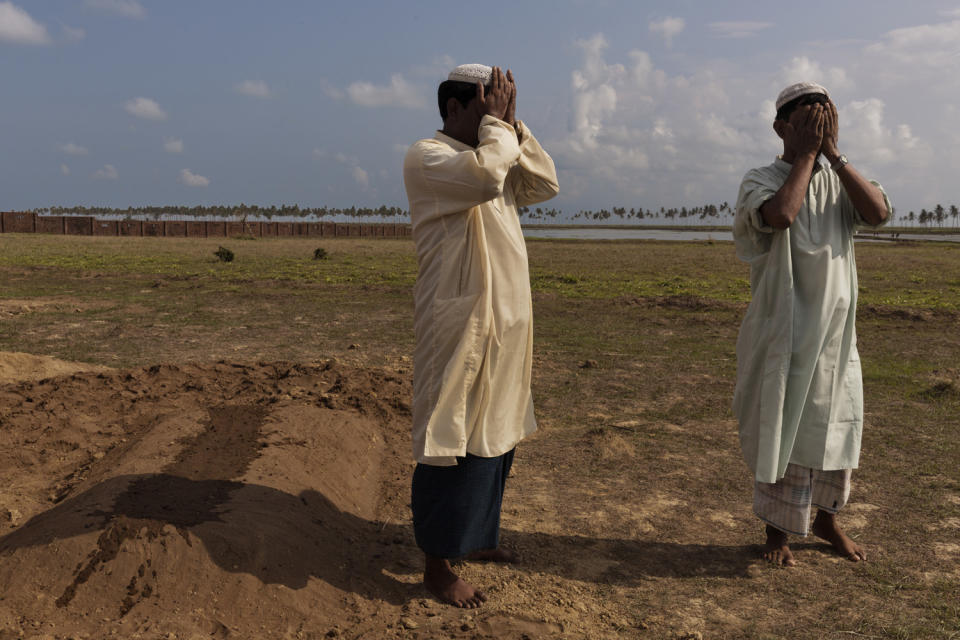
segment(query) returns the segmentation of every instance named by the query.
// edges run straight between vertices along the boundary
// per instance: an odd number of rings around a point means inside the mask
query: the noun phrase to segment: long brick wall
[[[3,212],[0,216],[0,224],[3,232],[22,233],[32,233],[36,231],[36,214],[23,212]]]
[[[40,216],[31,212],[0,212],[0,233],[35,233],[126,237],[136,236],[161,237],[293,237],[298,236],[384,238],[408,237],[412,234],[410,224],[374,223],[289,222],[186,221],[101,220],[88,216]]]

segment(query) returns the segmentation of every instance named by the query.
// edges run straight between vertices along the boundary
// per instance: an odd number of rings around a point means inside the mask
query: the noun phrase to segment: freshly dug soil
[[[356,370],[333,362],[305,365],[280,363],[159,366],[127,371],[77,371],[83,366],[18,354],[0,354],[0,561],[0,637],[97,638],[111,635],[129,638],[304,638],[359,637],[375,628],[379,637],[390,637],[389,622],[376,615],[384,606],[393,611],[424,594],[418,584],[418,556],[406,518],[408,475],[409,382],[393,372]]]

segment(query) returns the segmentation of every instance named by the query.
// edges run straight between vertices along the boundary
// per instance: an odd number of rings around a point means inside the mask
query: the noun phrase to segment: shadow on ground
[[[250,574],[261,581],[300,590],[314,577],[344,591],[397,604],[423,594],[418,587],[394,578],[390,574],[417,572],[419,557],[409,526],[372,522],[336,508],[325,496],[313,490],[294,495],[263,485],[221,480],[191,480],[167,474],[114,477],[36,516],[0,540],[0,557],[13,558],[21,548],[50,546],[79,535],[99,532],[96,548],[78,562],[73,580],[59,596],[58,605],[65,607],[90,576],[117,556],[127,539],[157,543],[156,554],[178,539],[190,547],[199,539],[211,560],[225,572]],[[593,538],[504,530],[504,539],[525,554],[521,571],[541,572],[569,578],[629,586],[647,577],[744,577],[756,554],[752,547]]]

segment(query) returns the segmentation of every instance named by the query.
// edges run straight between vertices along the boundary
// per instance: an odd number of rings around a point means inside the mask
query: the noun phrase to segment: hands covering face
[[[485,89],[481,83],[477,82],[477,98],[475,103],[481,117],[485,115],[490,115],[513,125],[515,112],[516,88],[512,73],[509,69],[505,76],[499,67],[493,67],[492,75],[489,89]]]
[[[828,160],[832,161],[840,155],[838,149],[838,114],[836,106],[831,100],[824,109],[823,114],[823,138],[820,150]]]
[[[817,154],[821,149],[824,131],[823,118],[823,106],[818,104],[800,106],[794,110],[785,128],[785,142],[799,154]]]
[[[836,107],[831,100],[824,104],[816,104],[799,106],[791,115],[790,119],[785,128],[785,141],[800,154],[809,153],[823,153],[829,160],[839,155],[837,150],[838,136],[838,115]]]

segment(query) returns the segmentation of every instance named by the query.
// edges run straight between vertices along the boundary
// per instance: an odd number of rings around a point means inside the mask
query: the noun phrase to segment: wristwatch
[[[849,161],[845,155],[841,154],[835,163],[831,164],[831,169],[836,172],[837,171],[849,163]]]

